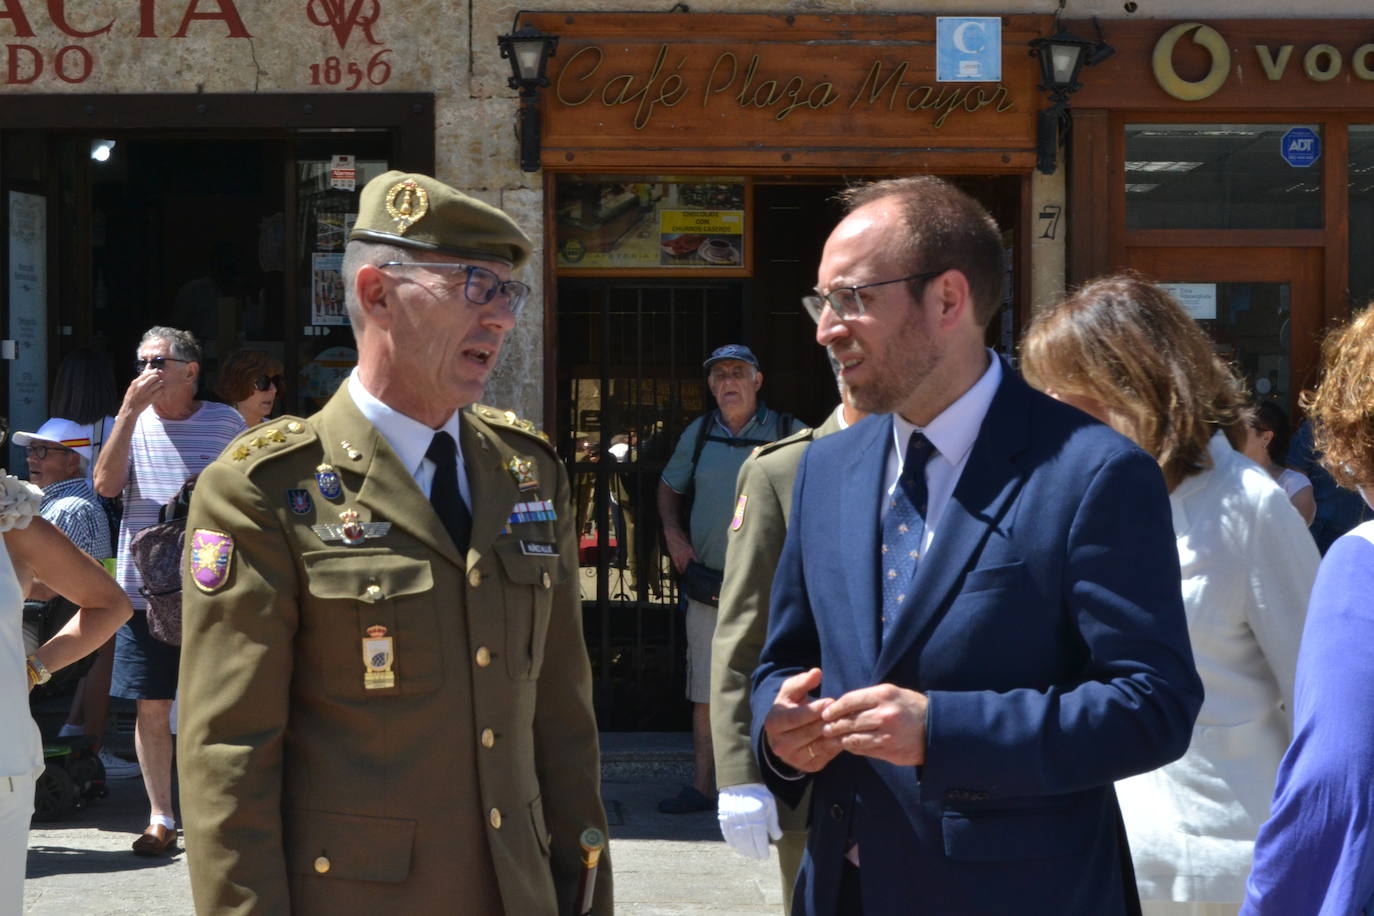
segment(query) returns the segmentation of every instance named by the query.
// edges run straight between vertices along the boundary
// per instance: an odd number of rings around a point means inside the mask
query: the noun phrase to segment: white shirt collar
[[[988,349],[989,365],[981,377],[963,394],[922,429],[894,413],[894,441],[899,463],[903,462],[911,435],[918,429],[925,434],[943,458],[952,465],[960,467],[973,446],[1002,378],[1001,359],[992,351]]]
[[[350,374],[347,381],[349,393],[359,410],[374,426],[394,451],[413,478],[420,480],[426,453],[437,430],[396,410],[378,399],[364,387],[355,368]],[[457,447],[457,459],[460,468],[463,462],[460,433],[460,411],[454,410],[440,428],[452,436]]]

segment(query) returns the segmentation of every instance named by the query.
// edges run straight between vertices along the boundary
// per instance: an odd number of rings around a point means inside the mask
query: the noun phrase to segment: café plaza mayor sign
[[[1187,102],[1206,100],[1216,94],[1248,61],[1236,59],[1230,44],[1217,29],[1203,23],[1189,22],[1176,25],[1164,32],[1153,48],[1151,66],[1158,85],[1173,98]],[[1328,83],[1340,76],[1348,65],[1352,75],[1359,80],[1374,81],[1374,42],[1360,44],[1347,54],[1334,44],[1319,42],[1303,47],[1288,43],[1279,44],[1257,43],[1253,44],[1254,63],[1267,81],[1277,82],[1291,72],[1301,72],[1307,80],[1317,83]],[[1186,79],[1175,70],[1175,51],[1185,39],[1205,51],[1210,63],[1204,76],[1197,79]]]

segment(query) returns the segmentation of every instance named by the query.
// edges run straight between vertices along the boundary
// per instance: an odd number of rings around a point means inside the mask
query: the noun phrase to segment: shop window
[[[1358,308],[1374,300],[1374,258],[1370,257],[1374,249],[1374,125],[1350,125],[1349,130],[1349,262],[1350,266],[1349,291],[1351,306]]]
[[[1275,282],[1224,282],[1220,283],[1162,283],[1213,339],[1219,355],[1228,363],[1238,368],[1244,377],[1247,389],[1260,397],[1277,399],[1286,404],[1291,400],[1290,369],[1292,304],[1290,284]]]
[[[1318,126],[1286,124],[1128,124],[1125,131],[1126,228],[1136,230],[1171,229],[1316,229],[1322,227],[1321,132]]]

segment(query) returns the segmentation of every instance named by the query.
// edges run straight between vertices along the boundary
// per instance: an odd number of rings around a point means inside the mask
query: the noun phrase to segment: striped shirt
[[[159,511],[177,492],[186,481],[209,465],[235,436],[246,428],[243,418],[232,406],[206,401],[192,416],[184,420],[170,420],[159,416],[153,407],[146,408],[137,419],[130,446],[127,482],[123,492],[123,515],[119,532],[116,578],[136,609],[146,609],[146,601],[138,591],[143,582],[128,550],[132,537],[144,528],[159,522]]]
[[[114,556],[111,546],[108,517],[89,481],[83,476],[49,484],[43,488],[43,498],[39,511],[40,515],[64,533],[80,549],[97,560]]]

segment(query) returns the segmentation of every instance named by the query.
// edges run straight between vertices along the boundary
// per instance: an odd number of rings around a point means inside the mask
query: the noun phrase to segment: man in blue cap
[[[716,622],[719,591],[725,563],[728,526],[734,506],[735,486],[739,468],[755,447],[781,438],[805,426],[789,415],[770,410],[757,397],[764,378],[757,358],[747,346],[732,343],[714,350],[704,362],[708,385],[718,407],[693,421],[682,434],[660,481],[658,500],[665,539],[674,567],[682,578],[686,616],[687,654],[687,698],[693,703],[694,781],[676,796],[660,802],[659,811],[672,814],[716,809],[709,710],[711,661],[710,650]]]

